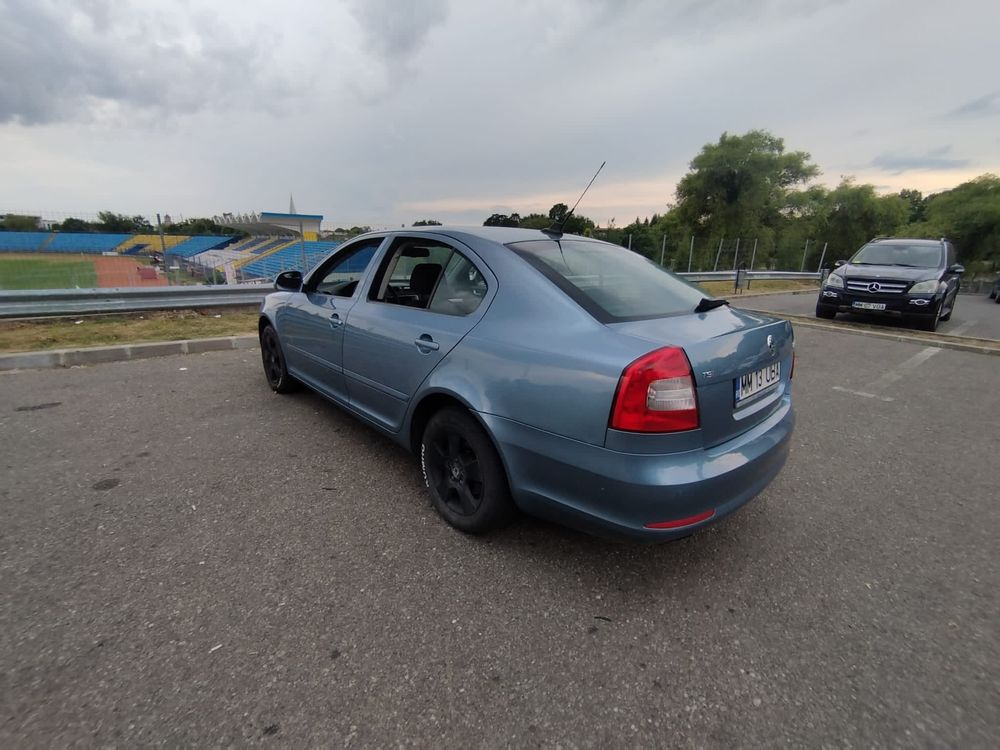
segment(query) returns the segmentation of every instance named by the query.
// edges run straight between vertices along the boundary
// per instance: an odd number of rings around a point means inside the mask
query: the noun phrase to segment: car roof
[[[511,227],[502,227],[450,225],[434,225],[430,226],[409,227],[388,230],[384,233],[416,233],[443,234],[459,239],[463,236],[504,244],[519,242],[543,240],[551,240],[556,237],[545,233],[541,230]],[[563,234],[561,238],[570,239],[596,241],[595,239],[571,234]]]
[[[872,240],[869,244],[873,243],[886,244],[895,244],[916,245],[923,244],[931,246],[940,246],[941,242],[948,240],[919,238],[901,238],[893,237],[891,238],[877,238]]]

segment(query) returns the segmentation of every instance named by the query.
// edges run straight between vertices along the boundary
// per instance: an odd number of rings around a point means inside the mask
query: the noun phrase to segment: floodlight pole
[[[740,238],[738,237],[736,241],[734,257],[734,263],[733,270],[736,271],[737,267],[738,256],[740,243]]]
[[[694,235],[692,233],[689,251],[689,260],[687,270],[689,274],[691,272],[693,255],[693,251],[695,239]]]
[[[718,264],[725,237],[724,234],[720,240],[719,247],[713,268],[713,272],[718,270]]]
[[[666,236],[664,233],[661,246],[661,253],[660,264],[662,268],[664,264],[665,248],[666,240]]]
[[[805,243],[805,247],[803,253],[802,262],[800,268],[800,272],[803,272],[807,253],[810,240],[808,238]]]
[[[161,220],[161,216],[158,212],[156,215],[157,221],[157,225],[161,248],[161,260],[164,273],[167,278],[168,284],[170,283],[167,263],[164,231]]]

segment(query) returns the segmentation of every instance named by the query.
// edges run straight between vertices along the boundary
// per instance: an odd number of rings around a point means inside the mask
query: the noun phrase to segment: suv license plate
[[[780,379],[780,362],[776,362],[757,371],[743,375],[734,380],[735,388],[735,400],[737,404],[777,384]]]
[[[858,309],[881,311],[886,309],[886,303],[873,303],[857,301],[853,301],[852,307]]]

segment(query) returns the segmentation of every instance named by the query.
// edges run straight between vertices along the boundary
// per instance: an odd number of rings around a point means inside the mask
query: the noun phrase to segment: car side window
[[[435,240],[412,238],[398,238],[390,247],[369,296],[372,301],[423,309],[427,308],[455,251],[452,247]]]
[[[338,254],[328,261],[329,265],[319,270],[313,290],[318,293],[350,298],[355,293],[357,286],[382,242],[382,238],[373,238],[361,242],[345,250],[344,254]]]
[[[947,265],[949,268],[955,264],[956,264],[956,254],[954,246],[948,243],[947,248]]]
[[[434,312],[452,315],[468,315],[478,308],[487,292],[487,283],[477,268],[464,256],[455,251],[444,270],[442,277],[429,303],[429,309]]]

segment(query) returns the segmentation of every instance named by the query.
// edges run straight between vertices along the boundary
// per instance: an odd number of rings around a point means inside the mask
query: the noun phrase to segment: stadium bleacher
[[[194,236],[187,239],[168,250],[168,255],[184,258],[189,258],[211,249],[227,245],[234,239],[230,236]]]
[[[128,234],[92,233],[60,233],[53,234],[51,242],[42,249],[46,252],[79,253],[93,253],[112,252],[117,247],[132,237]]]
[[[34,252],[39,250],[45,243],[51,239],[53,235],[48,232],[36,232],[4,231],[0,233],[0,252]]]
[[[161,242],[161,236],[154,234],[130,235],[127,241],[117,248],[118,252],[125,255],[160,253],[165,245],[169,253],[175,246],[190,238],[185,235],[164,235]]]
[[[247,278],[272,278],[282,271],[289,270],[298,270],[304,273],[314,266],[342,243],[338,241],[309,241],[302,243],[296,242],[279,249],[264,257],[251,261],[240,268],[241,274]],[[303,254],[306,258],[303,264]]]

